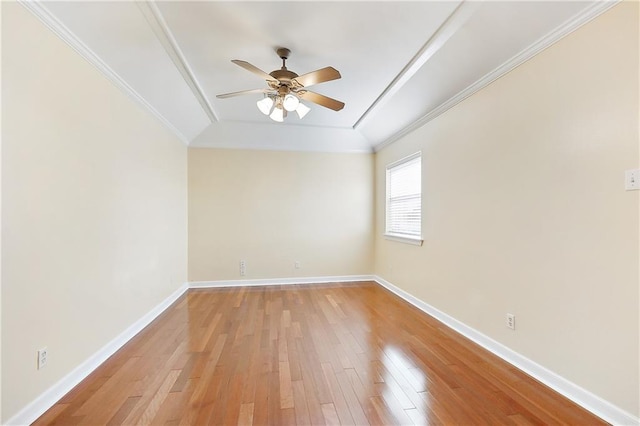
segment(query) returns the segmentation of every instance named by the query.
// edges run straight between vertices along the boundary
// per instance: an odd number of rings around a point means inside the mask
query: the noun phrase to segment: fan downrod
[[[278,87],[283,86],[289,87],[292,85],[291,80],[299,76],[297,74],[287,69],[286,65],[286,61],[289,56],[291,52],[288,48],[281,47],[276,49],[276,52],[282,60],[282,66],[280,70],[275,70],[268,74],[278,80],[279,83],[271,84],[272,89],[278,89]]]

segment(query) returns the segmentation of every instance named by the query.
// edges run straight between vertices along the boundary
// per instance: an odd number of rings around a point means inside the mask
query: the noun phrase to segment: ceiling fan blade
[[[334,80],[342,78],[339,72],[332,67],[326,67],[302,75],[295,78],[292,81],[303,87],[308,87],[312,85]]]
[[[239,60],[230,61],[241,67],[255,74],[268,81],[278,82],[279,81],[267,73],[263,71],[251,64],[245,61]]]
[[[268,93],[272,92],[272,90],[266,89],[252,89],[250,90],[246,90],[217,95],[216,97],[222,99],[233,97],[257,93]]]
[[[304,90],[296,92],[299,97],[303,99],[317,104],[332,110],[337,111],[341,110],[345,105],[343,102],[334,99],[314,92]]]

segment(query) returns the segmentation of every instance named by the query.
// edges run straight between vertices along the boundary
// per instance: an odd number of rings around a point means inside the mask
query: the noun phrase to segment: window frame
[[[422,155],[421,150],[415,153],[388,164],[385,169],[385,222],[384,235],[385,239],[398,242],[421,246],[423,244],[422,229],[422,181],[420,181],[420,235],[416,235],[395,233],[389,231],[389,216],[390,186],[389,175],[392,170],[409,162],[419,159],[420,171],[420,180],[422,180]]]

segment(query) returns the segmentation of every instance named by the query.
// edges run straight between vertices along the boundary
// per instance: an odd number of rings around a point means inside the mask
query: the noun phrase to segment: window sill
[[[391,234],[384,234],[384,238],[388,240],[409,244],[413,245],[422,246],[424,240],[420,238],[403,236]]]

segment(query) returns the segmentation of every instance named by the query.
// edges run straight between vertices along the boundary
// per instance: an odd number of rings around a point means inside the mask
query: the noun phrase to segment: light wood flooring
[[[335,425],[432,424],[495,425],[565,424],[580,425],[606,424],[596,417],[372,282],[357,283],[190,290],[157,319],[41,417],[35,424],[84,425],[242,425],[319,424]]]

